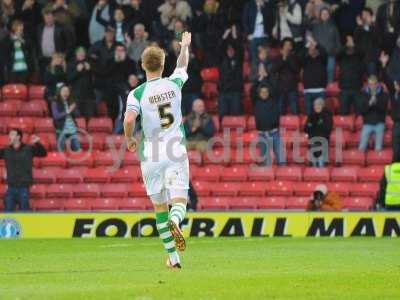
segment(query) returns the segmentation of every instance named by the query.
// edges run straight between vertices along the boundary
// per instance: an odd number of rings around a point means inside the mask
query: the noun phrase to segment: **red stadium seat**
[[[90,168],[93,167],[94,161],[92,154],[92,153],[84,151],[80,152],[81,151],[76,152],[70,151],[72,152],[65,152],[67,163],[68,161],[68,167],[72,168],[79,167],[86,167]]]
[[[147,198],[141,197],[143,198],[136,197],[134,198],[125,198],[119,201],[118,200],[119,209],[122,210],[146,210],[151,203],[150,202]]]
[[[146,197],[147,195],[145,187],[143,183],[136,183],[128,185],[128,197]]]
[[[258,209],[275,209],[280,210],[285,208],[286,197],[261,197],[261,198],[257,198],[257,201],[256,201]]]
[[[56,182],[65,184],[68,183],[74,184],[83,182],[83,180],[82,171],[78,169],[72,168],[70,169],[60,169],[55,172]]]
[[[8,100],[10,101],[2,102],[0,104],[0,116],[10,117],[14,117],[17,116],[19,110],[21,105],[20,100]]]
[[[276,179],[279,180],[297,181],[301,181],[302,179],[302,171],[301,167],[293,166],[281,166],[276,168]]]
[[[294,194],[297,196],[306,196],[310,197],[315,190],[316,186],[322,183],[320,182],[295,182],[293,185]]]
[[[188,156],[190,164],[200,165],[202,161],[202,154],[198,151],[194,150],[190,150],[189,152],[188,150]]]
[[[28,102],[21,106],[19,113],[20,116],[41,117],[48,115],[47,103],[43,100],[34,100]]]
[[[33,182],[36,184],[50,184],[55,183],[56,179],[55,173],[53,171],[55,170],[49,169],[35,169],[34,167],[33,172]]]
[[[3,99],[15,99],[26,100],[28,95],[28,91],[26,86],[23,84],[6,84],[8,85],[4,85],[2,89],[2,95]]]
[[[248,180],[251,181],[270,181],[274,180],[275,176],[274,167],[270,166],[266,167],[262,167],[256,168],[250,167],[248,171]]]
[[[371,166],[364,168],[360,168],[358,171],[358,177],[360,182],[379,182],[382,178],[384,174],[384,166]]]
[[[9,136],[7,135],[1,135],[0,138],[0,148],[4,148],[8,146],[10,141],[9,138]]]
[[[342,154],[344,164],[352,164],[362,166],[366,165],[365,164],[366,157],[365,152],[357,150],[358,149],[354,149],[350,150],[344,150]]]
[[[285,115],[280,117],[280,127],[289,130],[298,130],[300,127],[300,120],[299,116],[295,115]]]
[[[245,132],[242,134],[242,138],[244,147],[248,147],[251,145],[256,145],[254,144],[258,143],[258,132],[254,130],[249,132]]]
[[[54,133],[37,133],[38,137],[41,139],[41,143],[45,146],[48,146],[45,148],[49,151],[50,150],[52,151],[57,150],[57,142],[56,137]]]
[[[105,142],[106,136],[109,134],[102,132],[94,132],[88,135],[83,135],[80,139],[81,144],[83,149],[103,150],[105,146]]]
[[[325,182],[329,181],[330,177],[330,173],[328,168],[320,168],[310,167],[306,167],[304,170],[304,176],[303,174],[304,181],[316,181]]]
[[[330,136],[330,146],[333,147],[339,147],[346,148],[352,136],[350,132],[346,130],[341,130],[340,128],[336,130],[333,130]]]
[[[86,183],[106,183],[109,181],[110,173],[104,168],[87,168],[83,173],[83,181]]]
[[[45,98],[45,94],[46,86],[44,85],[31,85],[30,87],[29,85],[28,92],[29,98],[30,100],[37,99],[43,99]]]
[[[386,165],[392,162],[393,154],[392,150],[390,149],[385,149],[383,150],[378,152],[376,151],[368,151],[366,161],[368,165]]]
[[[90,199],[67,199],[69,200],[65,200],[63,204],[65,210],[76,211],[84,211],[91,210],[92,204],[92,200]]]
[[[113,126],[111,118],[103,117],[101,118],[93,118],[89,120],[88,125],[88,130],[91,132],[100,132],[111,133]]]
[[[203,181],[194,181],[193,183],[193,187],[196,192],[197,195],[201,197],[204,196],[209,196],[213,188],[210,184],[209,182]]]
[[[220,123],[219,116],[217,115],[213,115],[212,118],[213,124],[214,122],[215,131],[218,132],[219,132],[220,128]]]
[[[243,77],[244,81],[247,81],[249,78],[251,69],[250,71],[250,63],[248,61],[244,61],[243,64]]]
[[[140,162],[138,156],[137,157],[137,152],[134,152],[126,151],[122,162],[123,166],[139,165]]]
[[[219,80],[219,72],[218,68],[214,67],[215,68],[205,68],[201,70],[200,74],[203,80],[203,81],[207,81],[218,82]]]
[[[328,83],[326,90],[326,93],[328,97],[338,97],[340,93],[340,89],[338,83],[339,82],[331,82],[333,83]]]
[[[388,115],[386,117],[385,124],[386,128],[390,130],[394,129],[393,128],[394,123],[392,117]]]
[[[93,153],[94,159],[94,165],[95,167],[99,167],[108,166],[108,167],[112,166],[116,166],[121,163],[122,163],[123,157],[117,157],[121,154],[119,152],[115,153],[114,153],[110,151],[97,151]]]
[[[357,173],[359,168],[357,167],[353,167],[348,166],[344,167],[333,168],[331,173],[331,177],[332,181],[339,181],[352,182],[356,182],[357,180]]]
[[[246,210],[250,209],[255,210],[257,207],[257,203],[253,197],[233,197],[232,199],[231,197],[228,203],[230,209],[235,209]]]
[[[128,195],[128,189],[130,189],[130,185],[128,185],[124,183],[117,184],[113,183],[114,184],[106,184],[101,186],[101,193],[102,197],[121,198],[127,197]]]
[[[45,185],[39,184],[33,184],[30,188],[30,197],[33,198],[44,198],[46,193]]]
[[[364,183],[366,182],[362,183],[353,184],[350,190],[350,194],[351,196],[366,197],[370,197],[374,199],[376,198],[378,192],[380,187],[379,183]]]
[[[276,181],[272,182],[266,187],[268,196],[289,196],[293,195],[293,183],[289,181]]]
[[[220,177],[222,172],[222,168],[221,166],[213,165],[208,165],[208,166],[201,168],[197,170],[195,179],[197,180],[208,181],[218,181]]]
[[[240,188],[239,192],[239,196],[261,196],[261,197],[265,195],[265,191],[267,187],[265,183],[263,182],[247,182],[249,183],[244,183]]]
[[[256,130],[256,128],[255,117],[253,116],[249,116],[249,118],[247,120],[247,128],[249,131]]]
[[[112,134],[114,135],[107,135],[104,140],[104,147],[106,150],[110,149],[114,149],[118,151],[122,147],[124,147],[126,150],[126,140],[124,135],[118,135]]]
[[[360,131],[362,129],[363,125],[363,120],[362,116],[358,116],[355,121],[355,129],[356,131]]]
[[[54,133],[55,131],[54,123],[52,118],[40,118],[36,120],[34,124],[34,128],[36,133]]]
[[[106,102],[104,101],[100,101],[102,102],[98,103],[96,107],[97,115],[101,117],[106,116],[108,115],[108,111]]]
[[[234,182],[222,182],[220,183],[216,183],[212,185],[211,194],[214,196],[224,196],[235,197],[238,192],[241,188],[241,187],[240,183]]]
[[[2,183],[6,181],[6,170],[2,167],[0,167],[0,183]]]
[[[221,181],[242,181],[240,182],[246,181],[248,168],[247,166],[236,165],[232,165],[234,166],[224,168],[222,173],[221,176]]]
[[[288,209],[305,210],[307,207],[308,203],[310,199],[309,197],[288,197],[286,201],[286,208]]]
[[[6,192],[6,185],[0,184],[0,198],[3,199],[4,199]],[[0,201],[2,203],[3,205],[3,201]]]
[[[337,115],[333,117],[333,122],[334,128],[341,128],[345,130],[353,131],[355,126],[355,117],[352,115],[345,116],[341,115]]]
[[[368,197],[348,197],[343,200],[344,208],[351,210],[361,211],[368,210],[372,207],[373,201],[373,199]]]
[[[92,210],[103,211],[118,210],[119,206],[117,199],[111,198],[96,198],[92,203]]]
[[[100,192],[100,190],[99,185],[95,184],[76,184],[78,185],[74,185],[73,191],[73,195],[74,197],[83,198],[95,198],[99,196]]]
[[[352,184],[347,182],[330,182],[332,183],[327,183],[327,188],[329,192],[335,192],[341,196],[348,196],[351,190]]]
[[[85,118],[75,118],[75,121],[78,128],[85,130],[87,129],[86,122]]]
[[[211,99],[217,97],[219,94],[218,90],[218,86],[216,83],[212,82],[204,82],[201,89],[202,93],[206,99]]]
[[[25,133],[31,134],[33,132],[35,120],[29,117],[18,117],[20,118],[16,118],[10,119],[8,126],[9,130],[11,128],[18,128],[22,130]]]
[[[59,167],[64,168],[67,166],[67,162],[66,158],[64,154],[59,152],[49,152],[46,157],[40,159],[40,165],[43,167]]]
[[[72,195],[72,191],[76,189],[77,186],[75,185],[63,184],[51,184],[53,185],[48,185],[46,191],[46,197],[49,198],[70,198]]]
[[[33,199],[30,203],[31,208],[35,211],[56,211],[64,209],[63,204],[63,200],[57,199]]]
[[[235,129],[240,128],[245,129],[246,127],[246,117],[244,116],[224,116],[223,120],[222,121],[222,127],[225,128],[233,128]]]
[[[110,171],[110,182],[115,183],[130,183],[137,182],[141,177],[141,172],[140,167],[136,166],[129,166],[131,167],[126,167],[119,169],[115,171]]]
[[[198,203],[198,207],[199,209],[208,210],[224,210],[228,209],[229,205],[228,206],[229,200],[231,198],[225,197],[200,197]]]

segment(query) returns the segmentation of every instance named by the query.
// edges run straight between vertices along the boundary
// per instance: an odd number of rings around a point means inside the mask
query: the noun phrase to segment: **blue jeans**
[[[364,151],[367,149],[370,136],[374,133],[375,135],[375,151],[381,151],[383,147],[385,124],[383,123],[379,123],[375,125],[365,124],[364,124],[362,129],[360,142],[359,145],[359,149],[360,151]]]
[[[268,38],[264,37],[265,38],[254,38],[250,41],[249,50],[250,60],[253,61],[258,57],[258,47],[260,46],[264,46],[268,45]]]
[[[298,114],[298,96],[296,91],[289,91],[287,92],[282,92],[280,97],[279,98],[279,104],[280,112],[281,114],[285,114],[287,110],[287,106],[289,105],[290,106],[290,110],[292,114]]]
[[[277,164],[284,164],[286,161],[284,157],[283,144],[282,146],[279,130],[274,130],[270,131],[258,131],[259,139],[260,152],[262,160],[264,165],[272,165],[272,160],[269,149],[271,145],[276,159]]]
[[[322,98],[325,99],[325,92],[319,92],[315,93],[311,92],[305,92],[304,95],[305,107],[305,111],[307,115],[311,115],[313,111],[313,105],[314,101],[318,98]]]
[[[328,56],[327,59],[327,79],[329,83],[334,81],[335,77],[335,70],[336,60],[335,56]]]
[[[71,146],[71,150],[74,151],[78,151],[81,149],[81,145],[78,137],[77,134],[70,135],[66,135],[61,133],[57,141],[57,147],[59,151],[64,151],[65,149],[65,144],[68,139],[70,140]]]
[[[226,115],[240,115],[241,113],[241,96],[240,92],[229,92],[227,93],[221,93],[219,97],[218,109],[220,118],[222,118]]]
[[[9,186],[6,193],[4,201],[5,211],[12,212],[10,211],[15,211],[16,205],[18,203],[19,203],[19,207],[21,211],[26,211],[30,209],[29,204],[29,187],[11,187]]]

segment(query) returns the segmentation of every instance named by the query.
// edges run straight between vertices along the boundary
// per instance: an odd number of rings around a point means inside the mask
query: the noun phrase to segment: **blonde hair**
[[[151,72],[155,72],[160,71],[163,69],[165,60],[165,54],[164,50],[159,47],[155,46],[151,46],[146,48],[142,54],[141,58],[142,60],[142,66],[145,71]]]

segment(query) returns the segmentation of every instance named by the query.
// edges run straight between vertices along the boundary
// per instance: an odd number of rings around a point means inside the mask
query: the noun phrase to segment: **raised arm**
[[[177,60],[177,64],[176,68],[185,68],[186,71],[188,66],[189,60],[189,47],[191,43],[191,33],[187,32],[184,32],[182,36],[181,47],[180,53]]]

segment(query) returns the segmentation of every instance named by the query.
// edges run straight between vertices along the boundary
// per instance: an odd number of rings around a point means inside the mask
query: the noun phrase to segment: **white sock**
[[[170,213],[170,218],[173,222],[179,226],[182,221],[184,220],[186,213],[186,204],[180,203],[174,203],[172,207]]]

